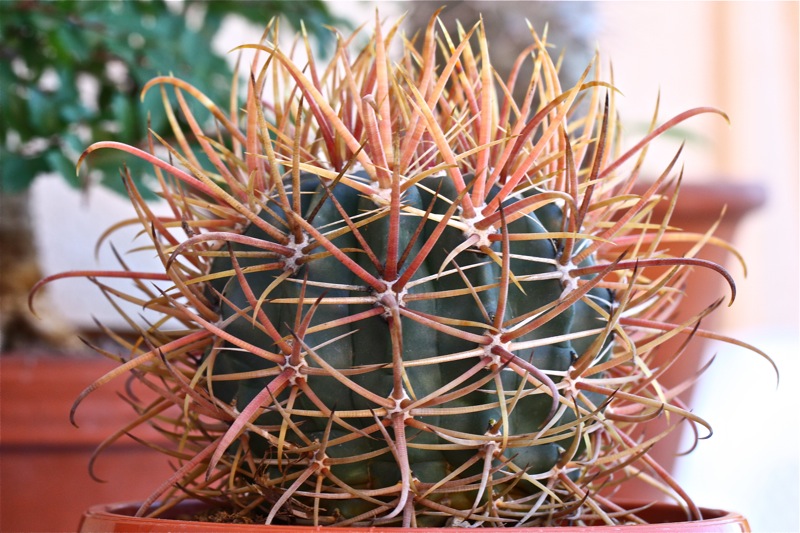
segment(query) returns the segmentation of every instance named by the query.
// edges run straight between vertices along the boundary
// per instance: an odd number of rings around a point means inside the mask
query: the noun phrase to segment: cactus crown
[[[80,396],[126,371],[159,394],[157,401],[139,404],[135,425],[152,424],[176,444],[168,452],[179,466],[143,506],[141,514],[162,499],[156,515],[187,496],[225,502],[235,513],[262,513],[266,521],[315,524],[490,525],[638,521],[607,499],[614,487],[631,476],[650,479],[697,514],[695,505],[646,454],[659,436],[641,436],[639,424],[659,416],[708,427],[659,382],[653,354],[669,337],[707,334],[695,326],[719,301],[689,322],[669,323],[691,268],[710,268],[734,285],[725,269],[693,256],[705,244],[727,246],[710,235],[683,234],[653,214],[657,203],[675,204],[680,181],[675,158],[649,187],[633,190],[648,142],[685,119],[717,109],[692,109],[656,126],[632,149],[620,148],[614,87],[601,80],[601,61],[592,62],[574,87],[562,88],[545,40],[532,31],[532,43],[516,63],[533,60],[532,78],[500,80],[491,67],[488,44],[480,24],[449,36],[432,19],[418,44],[377,21],[371,41],[358,51],[341,35],[330,65],[298,64],[278,45],[277,24],[270,24],[261,43],[243,46],[255,55],[243,107],[233,95],[227,112],[181,80],[166,76],[154,79],[145,90],[160,89],[172,128],[168,141],[152,131],[149,151],[109,142],[95,143],[83,156],[102,148],[121,149],[152,163],[172,216],[155,216],[123,172],[142,230],[164,267],[161,272],[93,272],[88,276],[108,295],[162,312],[164,320],[143,330],[119,368],[98,380]],[[104,283],[106,277],[130,277],[139,292],[124,294]],[[671,257],[667,245],[680,240],[697,241],[691,255]],[[213,134],[187,103],[191,96],[207,110]],[[528,84],[527,97],[516,103],[509,95],[516,84]],[[171,90],[178,104],[174,110],[166,97]],[[147,280],[167,282],[160,291]],[[176,113],[189,125],[182,131]]]

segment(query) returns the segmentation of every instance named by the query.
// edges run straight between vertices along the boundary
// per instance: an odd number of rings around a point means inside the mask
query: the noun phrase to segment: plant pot
[[[80,533],[114,532],[119,533],[155,533],[178,532],[186,533],[239,532],[252,532],[295,533],[305,531],[343,531],[381,533],[405,533],[422,531],[421,529],[380,527],[344,528],[305,526],[291,526],[251,524],[226,524],[192,521],[185,519],[207,508],[203,502],[186,500],[169,511],[164,518],[137,518],[132,516],[138,507],[137,503],[128,503],[93,506],[85,513],[79,528]],[[738,533],[750,531],[747,520],[739,514],[713,509],[701,509],[705,520],[687,522],[684,510],[676,505],[659,502],[639,514],[649,520],[651,524],[623,526],[589,526],[558,528],[515,528],[511,530],[524,533],[561,531],[582,532],[604,532],[621,531],[634,533],[674,531],[697,533],[704,532],[727,533]],[[440,533],[453,532],[455,528],[425,528],[427,532]],[[622,505],[628,508],[643,507],[643,502],[629,502]],[[510,531],[506,528],[484,528],[479,531]]]
[[[670,219],[670,226],[689,232],[704,234],[718,221],[724,208],[725,214],[715,232],[714,236],[734,245],[737,231],[746,217],[766,202],[766,189],[758,183],[736,184],[720,179],[708,183],[682,184],[678,201]],[[696,269],[689,276],[685,289],[686,296],[672,321],[680,323],[691,318],[727,292],[726,283],[719,275],[706,269]],[[668,389],[693,380],[708,361],[706,353],[709,342],[701,337],[695,337],[681,357],[658,379]],[[682,437],[690,432],[685,423],[658,442],[648,454],[668,472],[673,473],[679,455],[686,451],[682,447]],[[619,499],[664,500],[664,494],[646,482],[633,479],[619,487],[614,497]],[[708,245],[700,251],[697,257],[717,263],[729,269],[737,281],[742,279],[742,269],[730,252],[718,246]],[[666,342],[657,349],[656,361],[669,361],[685,340],[681,335]],[[648,435],[660,434],[667,426],[662,417],[641,426]],[[702,320],[702,329],[717,331],[719,323],[719,313],[713,313]],[[678,243],[667,244],[673,255],[681,255],[689,251],[693,243]],[[681,393],[680,398],[691,408],[696,385]],[[661,220],[667,208],[665,201],[656,207],[654,215],[656,220]],[[650,184],[642,183],[633,190],[637,193],[643,192]]]
[[[132,408],[116,396],[125,387],[125,379],[118,379],[92,393],[81,406],[76,415],[77,429],[71,425],[69,419],[70,407],[82,389],[116,365],[101,356],[73,356],[65,354],[16,352],[0,354],[0,486],[2,493],[0,504],[0,531],[28,532],[74,530],[79,516],[89,506],[99,501],[145,499],[172,471],[165,456],[126,437],[109,447],[99,458],[95,467],[96,474],[108,482],[99,484],[88,473],[89,460],[96,447],[107,437],[136,416]],[[157,443],[167,443],[163,437],[147,427],[136,433]]]

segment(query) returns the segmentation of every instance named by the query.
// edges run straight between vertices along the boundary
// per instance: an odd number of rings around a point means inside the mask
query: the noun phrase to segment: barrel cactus
[[[683,120],[716,109],[693,109],[656,126],[629,150],[620,149],[615,89],[602,79],[601,61],[591,63],[576,86],[562,89],[545,40],[532,30],[532,43],[516,62],[534,61],[532,78],[499,80],[480,24],[449,36],[433,21],[416,41],[377,21],[370,42],[354,51],[355,38],[341,36],[330,64],[296,63],[278,44],[277,26],[271,24],[262,42],[240,47],[253,55],[253,67],[241,106],[235,89],[227,112],[181,80],[166,75],[153,80],[144,92],[160,90],[172,131],[150,133],[150,151],[111,142],[94,143],[83,156],[105,147],[123,150],[152,163],[171,216],[155,215],[123,171],[142,231],[164,268],[158,272],[88,272],[62,274],[87,276],[109,296],[142,305],[164,316],[125,346],[130,355],[80,396],[127,371],[160,394],[158,401],[138,404],[138,418],[112,439],[140,424],[151,424],[175,442],[169,453],[178,466],[139,511],[158,514],[188,496],[216,502],[234,516],[255,516],[268,523],[333,525],[490,526],[636,522],[640,518],[610,501],[613,488],[631,476],[645,477],[681,499],[695,516],[698,508],[646,453],[659,436],[641,437],[637,425],[657,417],[706,425],[660,385],[652,354],[667,338],[708,334],[696,325],[719,301],[688,323],[669,323],[690,269],[710,268],[734,285],[724,268],[693,256],[702,245],[725,245],[709,235],[684,234],[653,214],[656,204],[674,205],[681,178],[674,159],[648,187],[634,188],[647,143]],[[111,276],[133,279],[138,292],[123,293],[103,281]],[[697,241],[689,256],[671,256],[669,242]],[[517,82],[528,85],[525,101],[513,102],[509,95]]]

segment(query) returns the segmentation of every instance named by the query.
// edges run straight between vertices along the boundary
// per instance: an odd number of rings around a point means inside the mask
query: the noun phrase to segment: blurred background
[[[695,118],[652,145],[646,169],[652,176],[660,172],[684,140],[685,183],[698,186],[706,195],[698,200],[711,208],[727,198],[723,184],[745,194],[745,209],[733,215],[732,241],[747,260],[747,278],[738,264],[729,265],[740,289],[735,306],[718,314],[716,329],[766,350],[781,370],[779,389],[770,365],[748,351],[728,345],[707,343],[702,358],[717,357],[693,396],[692,408],[713,424],[715,435],[674,465],[675,474],[701,506],[735,509],[749,518],[755,531],[799,531],[800,452],[797,426],[799,333],[800,213],[798,44],[798,2],[569,2],[449,1],[442,17],[470,26],[481,12],[490,33],[493,63],[502,70],[501,57],[513,59],[531,41],[526,18],[540,34],[549,22],[549,41],[568,51],[563,68],[564,83],[575,79],[598,48],[604,71],[613,73],[626,141],[631,145],[647,127],[660,94],[660,117],[664,120],[686,109],[709,105],[726,111],[731,125],[711,115]],[[167,10],[182,20],[178,26],[161,25],[166,16],[156,12],[116,12],[114,32],[103,28],[106,20],[78,2],[71,5],[75,16],[61,26],[54,16],[22,17],[39,12],[40,2],[1,2],[0,79],[3,83],[2,138],[2,217],[4,225],[14,209],[24,213],[10,225],[13,234],[29,223],[32,236],[16,244],[0,241],[3,295],[36,279],[33,268],[46,275],[65,270],[116,266],[114,256],[105,250],[95,258],[95,242],[107,226],[132,215],[127,203],[117,192],[115,161],[93,161],[92,185],[82,191],[71,167],[83,147],[105,135],[141,135],[145,116],[111,90],[136,90],[144,81],[131,76],[182,70],[210,83],[208,91],[223,91],[229,79],[222,72],[233,67],[235,56],[226,52],[240,43],[257,41],[271,11],[285,14],[287,35],[303,16],[322,56],[332,44],[323,24],[354,27],[373,20],[376,5],[385,19],[407,14],[404,25],[409,34],[423,26],[440,3],[424,1],[392,2],[174,2]],[[94,297],[89,283],[68,280],[52,285],[37,306],[51,319],[33,322],[4,295],[2,350],[9,352],[31,349],[77,352],[73,332],[96,330],[95,318],[113,327],[120,327],[109,304]],[[9,17],[14,7],[22,6],[21,23],[33,39],[38,32],[62,30],[55,45],[56,67],[39,76],[29,64],[39,51],[24,43],[25,62],[9,45],[13,29]],[[174,52],[149,56],[148,70],[125,68],[126,54],[148,47],[180,46],[196,51],[210,43],[213,57]],[[77,55],[97,63],[70,83],[60,65]],[[113,238],[120,251],[132,247],[136,234]],[[17,269],[22,247],[30,249],[33,262]],[[26,133],[12,127],[15,120],[40,129]],[[132,266],[145,265],[147,257],[125,256]],[[127,28],[125,18],[144,20],[143,26]],[[83,103],[65,115],[71,97]],[[3,502],[8,503],[8,485],[1,481]],[[201,40],[180,44],[176,34]],[[97,44],[112,50],[93,56]],[[19,89],[20,80],[27,80],[31,87]],[[141,66],[141,56],[129,60]],[[107,82],[90,82],[93,75]]]

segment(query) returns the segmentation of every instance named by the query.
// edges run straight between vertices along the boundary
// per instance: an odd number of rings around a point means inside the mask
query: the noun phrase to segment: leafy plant
[[[155,76],[172,73],[191,82],[216,101],[226,98],[233,73],[224,56],[213,49],[212,44],[226,16],[235,15],[259,22],[279,14],[299,29],[301,16],[306,18],[309,30],[325,47],[330,46],[330,35],[322,26],[336,21],[321,0],[299,2],[276,0],[263,2],[186,0],[180,3],[171,3],[164,0],[87,2],[79,0],[8,0],[0,3],[0,86],[0,188],[6,195],[24,190],[42,173],[55,171],[75,186],[80,186],[73,169],[77,158],[88,142],[110,139],[133,144],[140,142],[148,124],[159,132],[166,128],[165,115],[153,112],[159,104],[158,99],[139,103],[141,88]],[[123,161],[117,153],[93,162],[103,185],[124,193],[117,171]],[[147,174],[149,167],[132,158],[125,158],[137,180]]]
[[[73,169],[83,148],[91,142],[110,139],[131,144],[142,143],[147,126],[162,132],[167,126],[165,114],[158,112],[158,97],[140,102],[141,88],[154,76],[171,73],[186,78],[217,102],[227,97],[233,72],[224,55],[211,46],[226,16],[235,15],[260,22],[277,15],[299,29],[301,16],[309,23],[308,31],[324,50],[331,47],[333,39],[323,25],[337,22],[321,0],[224,1],[186,0],[180,3],[165,1],[6,0],[0,3],[0,248],[5,252],[0,258],[0,351],[38,347],[61,350],[72,344],[64,341],[72,331],[65,324],[45,328],[30,316],[25,304],[27,292],[41,275],[30,205],[30,186],[41,174],[55,173],[77,188],[95,182],[125,195],[118,169],[126,163],[144,198],[155,199],[151,167],[136,158],[109,151],[95,159],[92,176],[79,180]],[[202,120],[203,106],[193,104],[193,112]]]
[[[217,106],[188,81],[161,75],[144,86],[145,93],[159,89],[167,118],[180,112],[188,127],[169,121],[174,144],[153,131],[149,151],[116,142],[95,142],[82,158],[111,147],[151,163],[173,215],[159,218],[151,212],[128,169],[124,179],[138,218],[120,225],[138,225],[148,244],[139,248],[160,258],[163,271],[72,271],[44,279],[39,286],[64,277],[86,276],[113,301],[132,303],[162,313],[163,319],[142,330],[134,342],[118,339],[129,356],[83,392],[76,403],[107,382],[126,373],[159,396],[149,403],[129,397],[139,415],[105,443],[151,424],[175,444],[164,451],[177,465],[174,475],[160,483],[138,512],[158,515],[185,498],[200,497],[234,513],[272,522],[349,525],[549,525],[640,522],[642,517],[613,503],[613,489],[631,477],[649,480],[700,518],[693,500],[648,456],[648,450],[680,423],[709,428],[657,379],[666,367],[652,364],[659,345],[676,336],[724,338],[698,327],[702,318],[722,304],[722,298],[687,322],[670,323],[692,269],[710,269],[735,286],[726,269],[695,257],[700,247],[728,245],[708,234],[687,234],[670,225],[669,214],[679,195],[678,153],[643,194],[632,192],[649,142],[676,125],[701,113],[725,115],[714,108],[695,108],[656,125],[632,148],[619,147],[615,92],[595,59],[575,86],[562,90],[545,41],[532,31],[532,71],[530,80],[496,79],[482,26],[441,34],[432,19],[418,43],[379,23],[366,47],[353,49],[353,37],[340,37],[331,64],[297,63],[281,47],[274,23],[265,42],[241,46],[255,53],[246,101],[240,106]],[[188,97],[202,104],[217,122],[218,133],[208,137],[196,122]],[[641,435],[641,425],[660,416],[671,422],[664,434]],[[669,255],[670,242],[696,242],[686,257]],[[106,284],[109,277],[130,279],[136,291],[123,292]],[[508,97],[516,83],[528,84],[523,102]],[[664,219],[654,218],[654,207],[663,201],[670,206]],[[444,51],[445,63],[435,65],[436,47]]]

